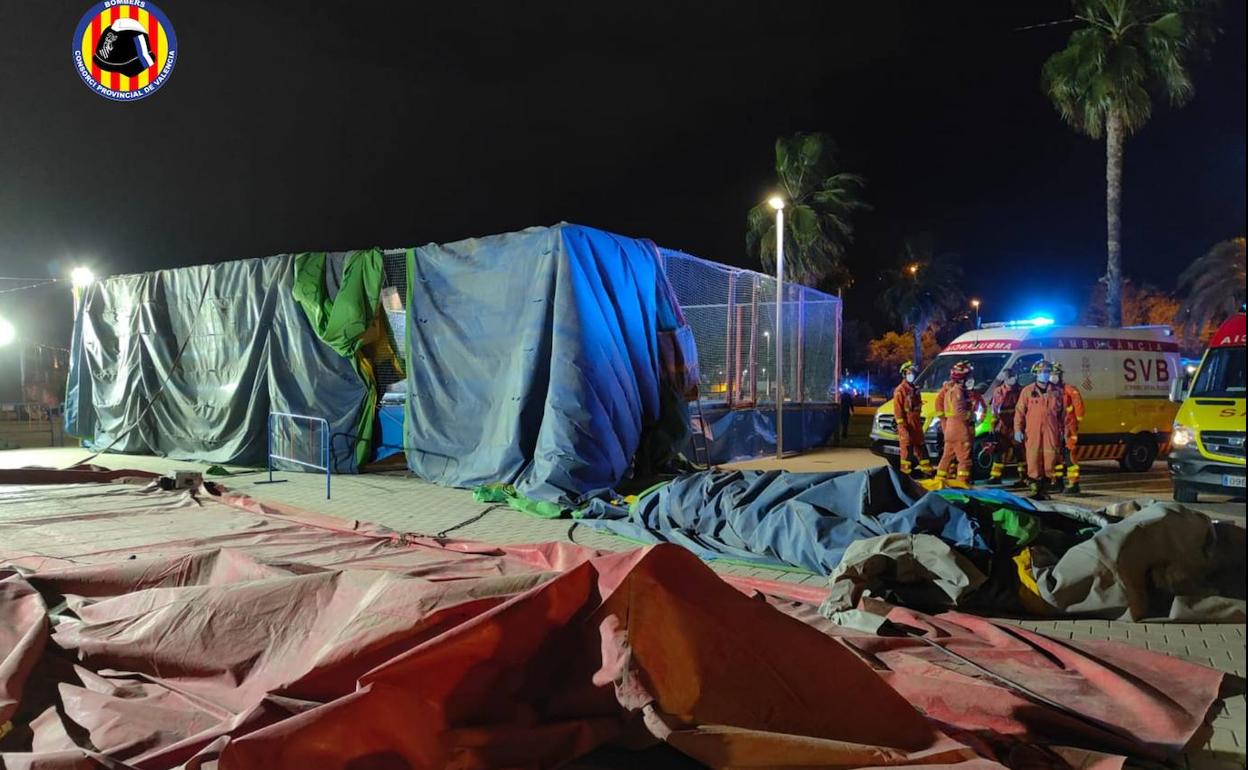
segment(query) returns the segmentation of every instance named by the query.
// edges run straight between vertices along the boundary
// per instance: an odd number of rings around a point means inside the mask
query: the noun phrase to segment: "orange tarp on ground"
[[[139,483],[16,485],[22,477],[0,471],[0,721],[14,728],[0,743],[3,767],[221,768],[332,768],[549,767],[608,744],[638,746],[660,741],[705,764],[718,767],[933,765],[992,766],[1001,749],[946,713],[927,717],[908,703],[926,684],[866,662],[886,657],[890,650],[858,651],[721,579],[688,552],[674,545],[609,555],[567,544],[504,547],[415,539],[372,525],[261,505],[250,498],[167,493]],[[1170,741],[1198,725],[1222,675],[1182,663],[1186,684],[1172,695]],[[1089,761],[1095,754],[1040,753],[1046,762]],[[951,703],[966,695],[965,683],[948,677]]]

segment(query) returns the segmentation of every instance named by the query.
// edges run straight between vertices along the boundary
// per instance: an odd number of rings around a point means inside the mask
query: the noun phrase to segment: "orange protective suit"
[[[1014,420],[1015,432],[1025,433],[1025,453],[1027,461],[1028,476],[1035,482],[1053,480],[1062,444],[1065,414],[1063,389],[1051,383],[1044,385],[1037,382],[1024,387],[1019,397]]]
[[[1078,441],[1079,422],[1085,414],[1084,402],[1080,391],[1074,386],[1064,382],[1062,386],[1064,407],[1064,447],[1055,473],[1059,479],[1063,479],[1069,490],[1077,492],[1080,475],[1080,468],[1075,459],[1075,451]]]
[[[1014,422],[1017,403],[1022,389],[1017,383],[1011,386],[1003,383],[994,390],[991,400],[991,408],[994,418],[993,429],[996,448],[993,454],[993,463],[990,473],[990,479],[1002,479],[1007,463],[1016,461],[1021,447],[1017,447],[1014,438]],[[1020,477],[1024,473],[1020,460]]]
[[[946,382],[936,396],[935,413],[943,421],[944,447],[936,475],[937,479],[948,479],[951,463],[956,459],[958,466],[956,477],[957,481],[966,484],[970,484],[972,467],[971,456],[974,429],[974,414],[972,410],[970,394],[962,382],[951,380]]]
[[[1073,454],[1075,448],[1077,444],[1079,423],[1085,415],[1086,411],[1081,392],[1073,385],[1067,383],[1063,385],[1065,417],[1065,441],[1067,449]]]
[[[921,414],[922,408],[921,394],[913,384],[903,380],[895,389],[893,395],[893,411],[895,419],[900,451],[900,471],[908,475],[912,470],[911,456],[917,456],[920,470],[925,473],[930,473],[932,468],[924,445]]]

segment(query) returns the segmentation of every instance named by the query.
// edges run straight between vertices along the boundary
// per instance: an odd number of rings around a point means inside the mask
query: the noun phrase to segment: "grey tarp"
[[[987,578],[973,563],[937,537],[925,534],[892,534],[856,541],[847,548],[840,564],[829,578],[830,592],[819,611],[839,624],[861,627],[861,622],[847,617],[845,613],[854,613],[864,597],[882,598],[888,601],[921,610],[940,610],[959,606],[967,596],[986,582]]]
[[[94,283],[84,294],[71,354],[66,430],[102,448],[116,441],[112,451],[151,454],[205,462],[256,465],[265,463],[267,422],[270,410],[327,418],[332,434],[352,435],[367,388],[349,361],[319,340],[292,296],[293,255],[277,256],[114,277]],[[355,470],[349,439],[333,442],[335,471]]]
[[[1203,514],[1176,504],[1154,503],[1099,530],[1092,538],[1057,555],[1036,547],[1031,548],[1032,572],[1042,600],[1057,612],[1127,620],[1164,619],[1191,622],[1243,622],[1245,618],[1245,592],[1244,573],[1245,531],[1229,522],[1214,522]]]
[[[469,487],[491,482],[513,483],[525,497],[571,503],[610,489],[626,478],[647,436],[673,410],[663,407],[659,333],[676,329],[679,315],[653,244],[585,227],[564,225],[414,249],[408,252],[408,384],[406,456],[413,473],[442,485]]]

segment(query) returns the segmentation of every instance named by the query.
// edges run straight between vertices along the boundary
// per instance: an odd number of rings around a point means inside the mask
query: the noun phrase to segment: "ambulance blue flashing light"
[[[982,328],[1007,328],[1011,329],[1022,328],[1044,327],[1053,325],[1055,322],[1053,318],[1044,316],[1037,316],[1029,319],[1015,320],[999,322],[986,323],[982,324]]]

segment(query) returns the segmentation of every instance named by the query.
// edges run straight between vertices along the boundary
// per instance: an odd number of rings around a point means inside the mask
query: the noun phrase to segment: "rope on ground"
[[[507,506],[499,504],[495,504],[489,506],[479,513],[459,523],[444,529],[437,533],[434,537],[436,539],[445,539],[448,533],[461,528],[467,526],[480,520],[493,511]]]

